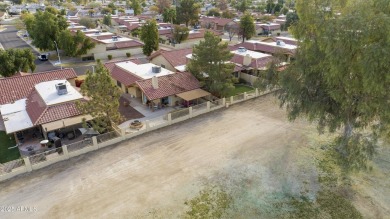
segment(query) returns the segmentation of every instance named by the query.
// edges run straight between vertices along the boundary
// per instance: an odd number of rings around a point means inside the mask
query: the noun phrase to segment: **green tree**
[[[242,0],[240,4],[237,5],[237,10],[244,13],[248,8],[249,7],[248,4],[247,0]]]
[[[298,14],[295,12],[289,12],[288,14],[287,12],[286,19],[285,27],[286,29],[288,28],[299,20]]]
[[[82,95],[88,97],[89,101],[77,101],[77,108],[85,115],[90,115],[95,119],[91,121],[94,130],[101,132],[105,130],[112,130],[112,125],[118,123],[122,121],[122,117],[118,109],[119,107],[119,99],[121,94],[120,91],[116,85],[112,80],[109,72],[103,65],[99,60],[94,73],[88,70],[86,74],[87,76],[84,82],[81,86],[81,91]]]
[[[58,37],[61,31],[66,29],[68,25],[65,18],[60,15],[57,16],[47,11],[43,12],[39,11],[34,15],[34,20],[29,19],[25,21],[26,26],[32,40],[32,44],[42,51],[48,50],[52,50],[56,49],[54,41],[58,41]]]
[[[173,32],[173,38],[175,39],[176,43],[180,44],[181,42],[186,40],[187,39],[189,35],[189,31],[188,27],[177,25],[175,25]]]
[[[59,14],[59,11],[55,8],[51,6],[47,6],[45,9],[45,11],[46,11],[55,15]]]
[[[164,22],[168,22],[172,23],[172,24],[176,22],[176,9],[174,8],[166,8],[163,13],[162,16],[163,16],[163,20]]]
[[[211,16],[220,17],[221,15],[220,11],[218,9],[214,8],[212,9],[211,9],[207,12],[207,16]]]
[[[141,14],[142,10],[141,5],[139,1],[140,0],[131,0],[131,7],[134,11],[134,15],[138,15]]]
[[[112,9],[107,7],[101,9],[101,14],[108,15],[108,14],[112,14]]]
[[[80,19],[78,23],[79,23],[79,24],[84,26],[90,29],[96,28],[96,24],[95,20],[92,19],[88,17],[84,17],[80,18]]]
[[[242,42],[249,39],[256,34],[256,32],[254,20],[252,16],[248,13],[246,13],[241,17],[239,27],[240,25],[240,34],[242,37]]]
[[[9,77],[12,76],[19,71],[23,71],[26,72],[29,70],[34,71],[36,66],[34,62],[36,58],[30,49],[10,49],[6,50],[0,50],[0,72],[1,76],[5,77]]]
[[[59,40],[59,47],[65,52],[67,56],[74,57],[76,57],[85,54],[91,49],[95,47],[95,43],[91,41],[91,39],[87,37],[86,37],[84,33],[78,30],[75,34],[73,34],[68,30],[63,30],[60,35]]]
[[[188,28],[189,23],[194,23],[198,21],[199,17],[198,15],[200,11],[200,6],[197,2],[196,0],[181,0],[179,5],[176,9],[177,16],[177,20],[179,24],[181,23],[185,23]]]
[[[228,9],[228,4],[226,0],[218,0],[216,5],[217,5],[218,8],[222,11],[224,11]]]
[[[111,2],[106,6],[109,8],[113,11],[117,9],[113,2]]]
[[[327,131],[340,133],[334,148],[340,156],[340,162],[346,171],[367,168],[367,160],[371,159],[374,154],[377,140],[382,132],[388,133],[390,121],[388,106],[390,99],[389,55],[390,47],[390,6],[387,0],[369,0],[365,1],[351,0],[347,2],[340,1],[320,2],[314,0],[296,1],[296,6],[300,20],[292,28],[292,33],[300,42],[295,56],[295,60],[285,71],[278,73],[267,73],[270,77],[266,80],[278,77],[277,83],[269,83],[282,89],[278,95],[282,105],[287,109],[291,121],[301,116],[317,123],[319,132]],[[328,11],[329,6],[334,9]]]
[[[189,62],[187,66],[187,70],[193,74],[197,78],[214,94],[221,96],[226,96],[229,91],[234,88],[233,83],[235,82],[234,78],[232,74],[234,68],[234,64],[228,62],[232,59],[233,55],[228,48],[227,42],[221,42],[221,38],[219,36],[215,36],[212,32],[206,31],[204,38],[204,41],[200,41],[199,45],[194,45],[193,49],[192,58]],[[208,79],[204,77],[204,73],[208,75]]]
[[[105,15],[103,19],[103,23],[104,25],[111,26],[111,15]]]
[[[155,20],[148,20],[141,28],[140,38],[144,43],[143,49],[143,53],[148,56],[150,56],[153,51],[157,51],[159,47],[159,36],[158,31],[157,24]]]
[[[235,15],[231,12],[229,11],[223,11],[222,13],[222,17],[225,18],[231,19],[234,18]]]
[[[156,0],[155,3],[156,1],[156,6],[157,6],[159,10],[158,11],[159,14],[161,14],[167,9],[171,7],[171,2],[173,1],[169,0]]]

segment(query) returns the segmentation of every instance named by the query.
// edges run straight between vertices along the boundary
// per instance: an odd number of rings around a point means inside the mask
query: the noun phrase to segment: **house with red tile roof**
[[[117,35],[109,32],[104,32],[96,31],[92,33],[87,33],[86,36],[93,40],[96,44],[94,48],[90,50],[84,55],[81,57],[93,57],[95,60],[100,59],[107,59],[107,56],[110,55],[114,58],[122,57],[126,57],[126,53],[130,53],[132,55],[137,54],[141,54],[142,52],[143,43],[133,39]]]
[[[199,20],[201,27],[209,29],[211,29],[219,31],[225,31],[226,26],[229,24],[238,24],[232,19],[215,17],[211,16],[204,16],[199,19]]]
[[[191,73],[171,71],[151,63],[142,64],[133,59],[128,61],[124,61],[105,63],[105,66],[110,72],[114,82],[121,88],[122,92],[130,94],[133,98],[137,98],[141,103],[146,104],[152,102],[157,105],[160,104],[169,106],[173,106],[179,101],[183,101],[183,99],[178,96],[182,93],[198,89],[197,91],[193,91],[193,95],[190,97],[197,98],[209,95],[209,93],[205,91],[199,91],[200,87],[199,82]]]
[[[46,138],[48,132],[69,127],[75,125],[81,126],[83,119],[89,120],[93,118],[83,114],[77,109],[76,104],[77,101],[86,101],[76,88],[71,85],[66,79],[59,79],[57,80],[53,80],[41,82],[36,84],[30,90],[27,96],[10,103],[0,105],[0,110],[3,123],[7,134],[21,132],[27,130],[34,130],[38,129]]]
[[[294,56],[296,52],[297,47],[298,46],[285,43],[283,41],[279,40],[275,42],[267,42],[252,40],[248,40],[243,43],[241,43],[234,46],[237,47],[243,47],[247,49],[248,50],[260,52],[265,53],[272,55],[285,55],[286,57],[286,61],[289,62],[290,58]]]

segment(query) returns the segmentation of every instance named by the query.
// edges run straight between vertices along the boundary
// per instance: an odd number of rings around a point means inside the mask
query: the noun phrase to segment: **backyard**
[[[316,166],[329,137],[325,135],[319,136],[314,126],[303,120],[292,123],[288,121],[284,110],[279,108],[278,103],[272,94],[219,110],[137,137],[127,141],[52,165],[12,179],[0,184],[0,203],[5,206],[26,206],[36,208],[35,212],[5,212],[4,218],[115,218],[183,218],[189,208],[185,203],[196,196],[208,186],[220,188],[232,197],[231,208],[227,210],[227,218],[360,218],[357,208],[365,218],[386,218],[390,213],[390,163],[374,159],[373,172],[356,175],[350,182],[353,192],[344,189],[336,193],[324,193],[319,180],[320,172]],[[382,150],[379,158],[389,161],[390,150]]]
[[[227,97],[233,96],[244,93],[245,92],[249,92],[254,90],[254,88],[246,85],[236,84],[235,85],[234,84],[235,88],[235,89],[231,91],[227,94]]]
[[[14,147],[16,144],[13,135],[7,135],[4,131],[0,131],[0,163],[5,163],[9,161],[14,160],[20,157],[20,155],[19,151],[17,147],[10,149],[7,148]]]

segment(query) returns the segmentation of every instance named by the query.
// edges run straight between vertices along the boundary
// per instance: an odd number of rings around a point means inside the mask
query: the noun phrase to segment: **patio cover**
[[[92,116],[88,115],[86,116],[80,115],[82,116],[78,116],[64,119],[44,124],[42,124],[42,126],[43,130],[48,131],[50,131],[62,128],[81,123],[83,118],[86,118],[87,121],[93,119]]]
[[[175,94],[179,97],[187,101],[193,100],[199,98],[210,95],[210,93],[201,89],[195,89],[190,91],[189,91],[178,94]]]

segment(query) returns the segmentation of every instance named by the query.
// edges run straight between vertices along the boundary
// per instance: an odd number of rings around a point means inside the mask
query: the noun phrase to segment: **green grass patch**
[[[13,135],[7,135],[4,131],[0,131],[0,163],[5,163],[19,158],[21,156],[17,147],[10,149],[7,148],[12,147],[16,145],[16,143]]]
[[[245,92],[249,92],[254,90],[254,88],[244,85],[234,85],[235,87],[235,89],[231,90],[227,95],[227,97],[233,96],[244,93]]]

